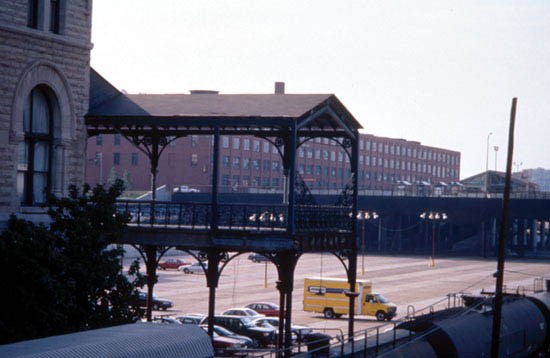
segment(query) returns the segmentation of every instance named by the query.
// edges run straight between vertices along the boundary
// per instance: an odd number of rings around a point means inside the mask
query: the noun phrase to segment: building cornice
[[[25,27],[17,26],[13,26],[0,23],[0,31],[4,31],[26,36],[34,38],[40,40],[44,40],[74,47],[85,50],[90,50],[93,48],[93,44],[90,42],[80,42],[66,37],[62,35],[55,34],[45,31],[38,30]]]

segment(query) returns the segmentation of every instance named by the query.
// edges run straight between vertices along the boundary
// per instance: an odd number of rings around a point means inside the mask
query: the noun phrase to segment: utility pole
[[[493,324],[492,333],[491,358],[499,358],[500,331],[503,295],[503,278],[506,247],[506,239],[507,225],[509,213],[509,203],[513,157],[515,118],[516,114],[517,98],[514,97],[512,101],[509,130],[507,161],[505,177],[505,183],[502,208],[501,217],[501,221],[496,279],[496,285],[493,312]]]

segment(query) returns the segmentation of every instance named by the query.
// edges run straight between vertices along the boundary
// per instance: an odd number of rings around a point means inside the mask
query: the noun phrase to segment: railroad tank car
[[[431,315],[424,316],[415,321],[404,322],[395,328],[400,331],[415,332],[408,335],[397,335],[407,337],[396,343],[395,348],[385,352],[382,356],[391,358],[412,357],[443,357],[447,358],[480,357],[491,355],[493,313],[491,309],[492,302],[489,298],[482,309],[454,308],[437,312]],[[529,296],[505,296],[502,308],[501,341],[499,350],[500,356],[529,357],[541,352],[549,353],[550,347],[550,291]]]

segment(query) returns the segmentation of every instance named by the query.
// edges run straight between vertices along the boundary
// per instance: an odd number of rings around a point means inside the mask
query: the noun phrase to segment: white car
[[[227,315],[246,316],[250,318],[250,319],[254,319],[262,317],[266,317],[264,316],[266,315],[260,314],[254,310],[249,308],[233,308],[223,311],[221,315]]]
[[[201,266],[201,263],[197,262],[190,265],[185,265],[178,267],[178,271],[182,271],[186,274],[191,274],[196,273],[203,274],[208,268],[208,263],[203,263]],[[204,265],[204,270],[203,268]]]

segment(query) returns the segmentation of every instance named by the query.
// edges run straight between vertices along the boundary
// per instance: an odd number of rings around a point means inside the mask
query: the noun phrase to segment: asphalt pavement
[[[496,259],[462,258],[435,258],[435,267],[430,267],[428,257],[412,256],[413,257],[365,255],[358,258],[357,278],[371,279],[374,291],[382,294],[398,306],[396,320],[414,311],[418,313],[422,309],[428,309],[432,304],[435,310],[445,307],[449,302],[453,303],[453,298],[447,294],[465,292],[478,294],[481,290],[494,291],[495,281],[493,274],[496,270]],[[233,307],[239,307],[252,302],[279,302],[279,295],[276,289],[277,273],[275,266],[270,263],[253,263],[247,259],[248,254],[242,254],[231,260],[223,270],[216,294],[216,314]],[[322,315],[303,311],[302,307],[304,278],[309,276],[334,277],[346,277],[345,269],[340,261],[332,254],[306,254],[300,258],[295,271],[292,307],[292,319],[294,323],[308,325],[318,331],[333,335],[347,333],[348,325],[347,315],[339,319],[326,320]],[[159,280],[154,291],[157,296],[167,298],[173,301],[175,307],[166,311],[154,311],[154,315],[180,315],[188,313],[208,313],[208,289],[204,274],[188,274],[175,270],[159,271]],[[529,291],[533,289],[535,277],[550,279],[550,260],[527,260],[509,259],[505,265],[504,283],[509,290]],[[380,325],[374,317],[357,316],[355,322],[355,331]],[[190,259],[184,253],[176,257]]]

